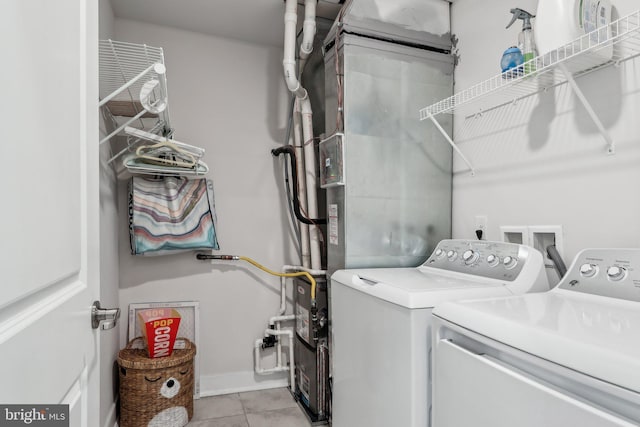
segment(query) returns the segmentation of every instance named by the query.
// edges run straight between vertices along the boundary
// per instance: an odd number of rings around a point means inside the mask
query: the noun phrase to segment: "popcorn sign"
[[[149,309],[138,312],[138,316],[140,320],[143,335],[144,335],[149,357],[154,358],[170,356],[172,353],[180,323],[181,317],[177,310],[169,308],[156,308],[154,309]]]

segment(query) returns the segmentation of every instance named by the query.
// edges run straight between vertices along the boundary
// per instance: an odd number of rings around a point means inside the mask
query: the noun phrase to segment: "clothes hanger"
[[[127,126],[124,130],[126,134],[141,139],[151,142],[164,142],[168,139],[158,135],[154,133],[149,132],[139,129],[133,127]],[[184,143],[173,139],[171,139],[170,142],[182,149],[192,154],[197,160],[203,157],[205,150],[202,148]]]
[[[209,170],[208,166],[202,161],[198,161],[195,166],[186,168],[182,167],[157,164],[151,164],[141,160],[139,157],[134,154],[129,154],[123,158],[123,166],[132,173],[159,176],[191,176],[196,177],[205,175]]]
[[[167,140],[151,145],[140,146],[136,150],[136,155],[139,159],[143,159],[154,164],[191,168],[195,166],[197,161],[193,155],[186,150],[182,149],[168,140]]]
[[[137,147],[136,152],[125,156],[122,165],[132,173],[140,174],[166,176],[202,176],[209,172],[209,167],[200,159],[204,154],[204,149],[174,140],[170,140],[154,133],[127,126],[124,130],[127,135],[144,141],[154,142],[156,144]]]

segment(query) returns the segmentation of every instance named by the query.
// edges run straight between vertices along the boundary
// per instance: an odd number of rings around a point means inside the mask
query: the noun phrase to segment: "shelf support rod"
[[[126,121],[126,122],[101,140],[99,141],[99,145],[101,145],[109,140],[114,136],[121,132],[124,128],[130,125],[131,123],[140,118],[147,112],[144,108],[137,115],[133,117]]]
[[[607,144],[607,154],[615,154],[615,143],[586,98],[573,77],[573,76],[562,62],[559,66],[572,89],[586,110],[591,119],[594,123],[605,140]]]
[[[444,137],[446,140],[461,158],[469,168],[471,175],[475,177],[475,171],[473,167],[469,161],[466,157],[457,146],[447,133],[441,126],[432,114],[429,114],[427,117],[432,121],[435,126]]]
[[[99,107],[101,107],[116,96],[131,86],[141,78],[154,69],[155,66],[159,64],[154,63],[130,80],[106,97],[99,102]]]

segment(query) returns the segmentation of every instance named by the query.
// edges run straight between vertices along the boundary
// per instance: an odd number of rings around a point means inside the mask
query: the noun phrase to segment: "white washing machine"
[[[331,278],[331,297],[330,308],[332,343],[332,426],[337,427],[424,427],[429,425],[430,385],[430,353],[432,337],[432,309],[436,304],[451,300],[510,295],[549,290],[542,255],[532,248],[510,243],[458,240],[442,240],[425,264],[416,268],[385,268],[336,271]]]
[[[435,309],[433,423],[434,427],[564,427],[569,426],[592,427],[628,427],[640,425],[640,249],[588,249],[579,253],[565,276],[553,290],[545,293],[478,301],[445,303]]]

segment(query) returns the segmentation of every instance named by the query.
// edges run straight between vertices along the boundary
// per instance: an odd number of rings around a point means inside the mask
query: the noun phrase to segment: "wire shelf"
[[[619,19],[604,27],[587,34],[551,52],[532,59],[516,69],[505,72],[475,85],[470,88],[420,110],[420,120],[424,120],[443,113],[452,113],[464,106],[498,93],[505,97],[515,101],[546,89],[569,82],[570,76],[577,77],[607,66],[615,65],[640,55],[640,10]],[[553,72],[558,69],[563,72]]]
[[[100,106],[106,106],[111,115],[119,117],[131,117],[124,124],[99,142],[105,142],[122,131],[126,126],[139,119],[141,128],[149,128],[142,119],[147,118],[155,118],[162,123],[161,133],[166,135],[171,133],[168,110],[168,101],[163,49],[142,44],[138,44],[108,40],[99,40],[99,72],[100,86],[99,90]],[[152,127],[157,127],[157,122]]]

